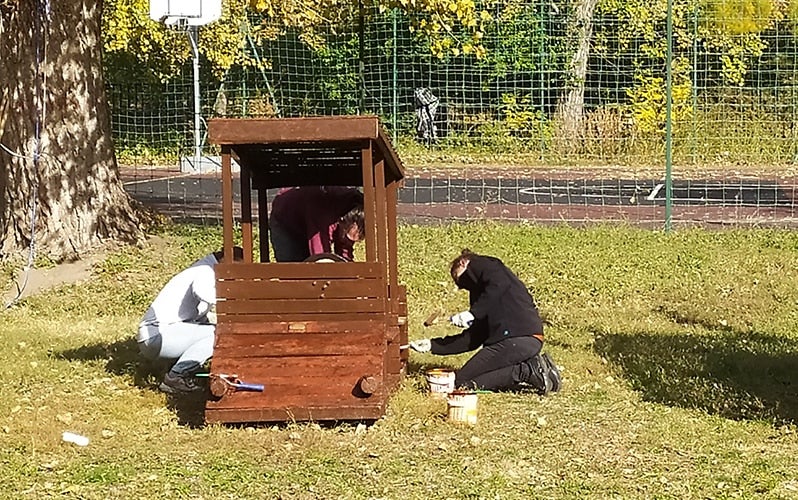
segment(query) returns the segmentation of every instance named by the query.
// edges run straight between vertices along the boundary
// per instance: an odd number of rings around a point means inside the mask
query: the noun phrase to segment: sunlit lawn
[[[137,321],[161,285],[184,265],[219,246],[220,230],[173,226],[144,249],[126,248],[109,255],[90,281],[56,289],[23,302],[1,314],[0,498],[330,498],[440,499],[481,498],[798,498],[798,439],[795,424],[798,414],[798,234],[771,230],[657,232],[623,227],[568,228],[477,223],[450,226],[400,227],[400,273],[408,288],[411,338],[457,332],[443,322],[425,330],[421,321],[438,308],[452,313],[467,307],[467,297],[451,286],[446,265],[464,247],[501,257],[531,288],[548,323],[546,348],[563,369],[564,391],[552,397],[512,394],[480,394],[478,425],[466,428],[445,421],[445,403],[426,396],[422,372],[432,366],[459,366],[467,356],[444,358],[413,354],[410,375],[390,402],[388,414],[374,425],[296,423],[254,426],[196,426],[196,415],[170,404],[140,367],[133,338]],[[60,441],[65,429],[90,437],[85,449]]]

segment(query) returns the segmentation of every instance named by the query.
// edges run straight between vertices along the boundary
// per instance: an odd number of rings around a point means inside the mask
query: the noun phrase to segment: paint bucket
[[[465,423],[472,425],[477,423],[478,394],[473,391],[467,391],[460,390],[451,392],[448,396],[448,421],[458,423]]]
[[[439,398],[446,398],[447,395],[454,390],[455,378],[455,371],[439,368],[427,370],[426,376],[431,396]]]

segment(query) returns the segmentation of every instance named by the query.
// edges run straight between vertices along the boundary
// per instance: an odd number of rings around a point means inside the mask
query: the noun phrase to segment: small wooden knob
[[[360,379],[359,386],[360,390],[366,395],[370,395],[376,392],[380,388],[380,383],[378,379],[372,376],[366,375],[368,376],[364,376]]]
[[[223,380],[218,377],[211,377],[210,384],[209,383],[211,394],[216,397],[220,398],[227,394],[229,390],[229,385]]]

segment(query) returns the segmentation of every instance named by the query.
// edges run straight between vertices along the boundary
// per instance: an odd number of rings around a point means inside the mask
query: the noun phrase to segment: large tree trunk
[[[32,241],[37,252],[58,260],[72,258],[108,240],[135,242],[142,238],[135,209],[121,182],[112,146],[110,115],[102,76],[100,35],[102,0],[76,0],[53,2],[42,0],[0,0],[0,159],[0,259],[28,250]]]
[[[574,0],[572,20],[569,24],[567,45],[572,53],[567,69],[565,86],[559,100],[557,108],[557,122],[559,126],[560,138],[572,145],[580,137],[582,130],[582,121],[584,114],[584,95],[588,61],[592,36],[593,17],[597,0]]]

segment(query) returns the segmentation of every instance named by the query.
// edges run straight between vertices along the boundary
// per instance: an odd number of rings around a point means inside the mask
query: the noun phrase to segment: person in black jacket
[[[561,382],[559,371],[549,355],[541,353],[543,342],[543,324],[532,296],[518,277],[497,258],[473,253],[465,248],[451,264],[451,276],[458,288],[468,290],[470,295],[470,309],[451,316],[450,323],[464,329],[460,334],[438,338],[417,340],[408,345],[417,352],[431,352],[438,355],[458,354],[482,348],[456,372],[455,386],[459,388],[497,390],[532,390],[543,395],[560,390]]]

